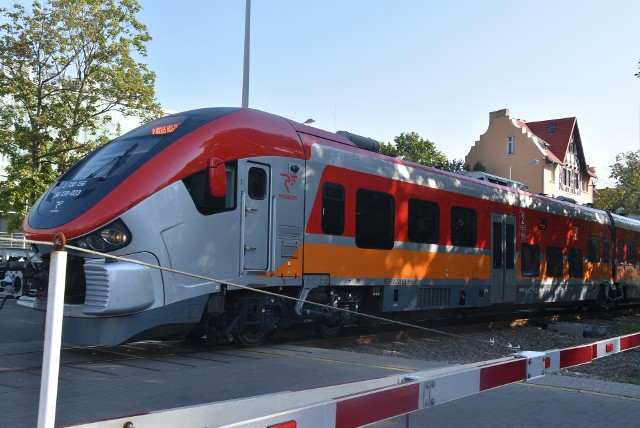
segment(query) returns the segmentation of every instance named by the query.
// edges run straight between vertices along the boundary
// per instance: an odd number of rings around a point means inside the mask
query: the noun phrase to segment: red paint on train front
[[[56,233],[61,232],[69,239],[86,234],[113,220],[146,198],[171,184],[207,167],[209,158],[216,157],[226,161],[259,156],[281,156],[304,159],[304,154],[302,145],[295,131],[287,121],[279,117],[254,110],[241,110],[212,121],[193,131],[172,144],[134,172],[96,205],[70,222],[60,227],[44,230],[32,228],[25,219],[22,226],[23,232],[31,240],[52,241]]]

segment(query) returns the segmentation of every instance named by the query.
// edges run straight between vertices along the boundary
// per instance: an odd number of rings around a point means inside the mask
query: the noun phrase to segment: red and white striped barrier
[[[640,332],[580,346],[544,352],[521,352],[510,357],[466,365],[450,367],[347,384],[302,391],[280,393],[225,402],[168,410],[74,426],[78,428],[115,428],[202,427],[206,426],[256,428],[292,428],[324,426],[342,428],[356,427],[381,421],[509,384],[536,378],[560,369],[589,363],[596,359],[635,348],[640,346]]]

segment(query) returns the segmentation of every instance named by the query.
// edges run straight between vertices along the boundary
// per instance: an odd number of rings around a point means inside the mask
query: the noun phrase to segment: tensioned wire
[[[478,343],[496,345],[495,339],[487,341],[417,325],[364,313],[356,312],[346,309],[315,302],[308,301],[301,299],[276,293],[260,288],[251,287],[183,271],[171,268],[159,266],[140,261],[112,255],[75,246],[65,244],[63,250],[69,249],[76,252],[89,254],[103,258],[130,263],[171,273],[203,280],[209,282],[217,283],[274,297],[285,299],[296,302],[300,302],[333,311],[341,312],[371,319],[383,322],[402,326],[461,339],[473,341]],[[56,247],[61,245],[59,243],[53,242],[0,237],[0,241]],[[520,351],[519,345],[515,347],[510,344],[496,344],[501,347],[513,351]]]

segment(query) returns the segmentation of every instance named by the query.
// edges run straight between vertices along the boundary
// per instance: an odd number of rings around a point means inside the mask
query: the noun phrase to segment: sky
[[[619,153],[640,150],[640,79],[635,77],[640,59],[640,2],[629,0],[497,1],[359,0],[251,0],[249,106],[301,122],[312,118],[316,127],[332,132],[345,130],[389,143],[402,132],[414,132],[429,140],[449,158],[463,158],[488,127],[490,112],[507,108],[514,118],[535,121],[576,116],[587,163],[597,168],[598,188],[609,186],[610,167]],[[143,9],[137,16],[153,37],[144,60],[156,75],[156,97],[163,107],[177,112],[202,107],[241,106],[245,24],[245,0],[138,0]]]

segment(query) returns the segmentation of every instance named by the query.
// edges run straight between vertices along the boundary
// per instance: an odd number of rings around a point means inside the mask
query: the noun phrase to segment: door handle
[[[245,253],[247,251],[254,251],[258,248],[254,247],[247,246],[245,244],[244,249]]]
[[[245,210],[247,212],[257,212],[257,209],[256,208],[246,207]]]

